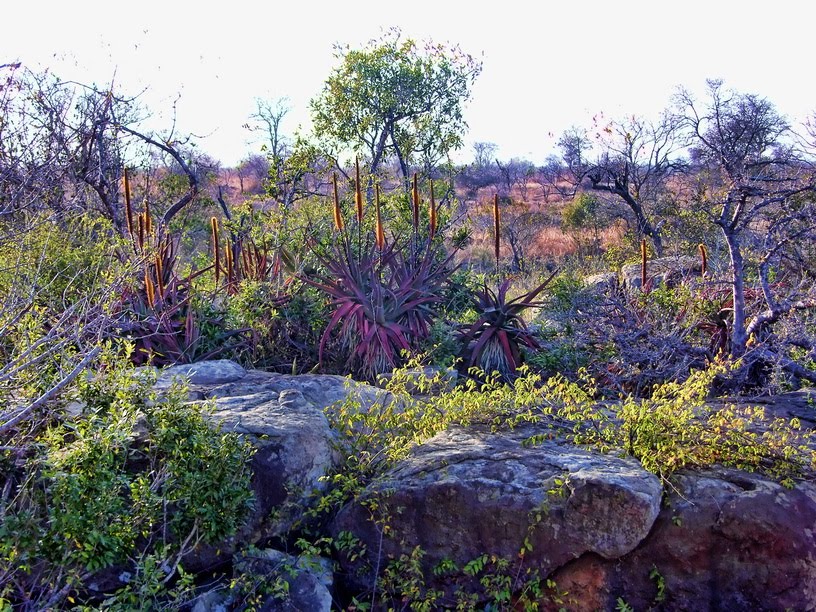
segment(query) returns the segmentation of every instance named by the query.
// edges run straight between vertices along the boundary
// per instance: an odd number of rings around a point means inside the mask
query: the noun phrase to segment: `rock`
[[[324,490],[326,485],[322,480],[338,462],[335,446],[336,439],[324,411],[330,406],[355,394],[364,408],[387,396],[383,391],[339,376],[296,376],[250,371],[237,380],[220,384],[191,383],[190,393],[214,402],[214,410],[207,417],[226,431],[236,432],[250,441],[256,449],[252,461],[255,507],[244,528],[229,541],[221,543],[216,547],[200,545],[194,553],[185,558],[185,567],[194,571],[227,562],[232,553],[247,544],[252,544],[283,534],[301,521],[315,500],[316,493]]]
[[[655,259],[647,261],[647,281],[651,280],[653,289],[662,284],[674,286],[685,279],[701,275],[701,263],[699,259],[689,256],[674,256]],[[630,290],[640,288],[642,283],[641,263],[626,264],[621,268],[622,283],[623,287]]]
[[[219,360],[204,361],[193,364],[186,364],[171,366],[160,371],[156,384],[159,389],[169,386],[175,379],[183,379],[194,385],[216,385],[238,381],[245,377],[247,373],[240,365],[232,361],[223,359]]]
[[[228,594],[226,588],[220,589],[212,589],[207,591],[196,597],[192,606],[191,612],[228,612],[231,608],[232,601]]]
[[[193,389],[200,392],[207,398],[245,397],[250,395],[270,392],[279,393],[285,390],[294,390],[300,392],[306,400],[321,410],[325,410],[334,404],[345,401],[350,395],[360,401],[364,408],[387,398],[387,394],[382,390],[348,378],[334,375],[288,375],[255,371],[250,371],[246,376],[238,380],[204,389],[193,385]]]
[[[650,534],[634,551],[616,561],[606,560],[597,555],[588,555],[552,574],[558,588],[578,596],[577,610],[613,609],[619,596],[636,609],[647,609],[659,604],[671,610],[816,610],[816,485],[807,481],[790,490],[761,476],[732,470],[721,470],[678,476],[674,488],[668,488],[667,501]],[[664,586],[663,601],[658,601],[658,583]]]
[[[632,551],[648,534],[659,511],[662,488],[658,478],[642,469],[637,462],[553,442],[532,446],[521,444],[533,431],[500,434],[453,428],[424,443],[354,502],[340,511],[331,528],[334,535],[346,530],[362,540],[368,551],[381,551],[379,566],[418,546],[424,551],[423,566],[429,571],[445,558],[460,567],[485,553],[514,561],[527,538],[532,547],[524,559],[540,568],[542,576],[590,551],[612,560]],[[374,578],[372,570],[346,560],[343,568],[356,588],[370,588]],[[387,517],[388,533],[381,539],[379,526],[371,521],[370,503],[375,502],[382,520]]]
[[[210,417],[226,431],[236,432],[246,437],[257,448],[252,460],[255,500],[255,515],[251,525],[258,532],[250,541],[284,532],[291,527],[308,507],[313,494],[324,489],[325,485],[321,480],[337,462],[334,447],[335,436],[322,409],[307,400],[298,389],[285,389],[280,392],[265,391],[245,396],[220,398],[215,400],[215,410]]]
[[[587,276],[583,278],[583,286],[593,292],[601,293],[605,293],[618,287],[618,278],[616,274],[612,273],[600,273]],[[638,267],[638,274],[640,273],[640,269]]]
[[[331,589],[333,582],[332,564],[330,560],[318,557],[306,556],[295,557],[276,550],[269,549],[240,556],[234,566],[234,578],[240,580],[260,580],[267,584],[274,583],[287,583],[286,595],[280,597],[268,596],[257,609],[266,612],[329,612],[332,607]]]

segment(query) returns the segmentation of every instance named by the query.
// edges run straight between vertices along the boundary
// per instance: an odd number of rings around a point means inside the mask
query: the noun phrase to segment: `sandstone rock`
[[[526,538],[532,546],[525,559],[544,575],[590,551],[612,560],[633,550],[649,532],[659,511],[662,488],[659,480],[632,461],[551,442],[536,446],[524,446],[522,442],[532,431],[499,434],[454,428],[424,443],[355,502],[342,509],[333,524],[333,532],[349,531],[362,540],[370,551],[381,551],[380,566],[419,545],[425,553],[423,563],[429,570],[445,558],[461,566],[485,553],[515,560]],[[367,588],[373,583],[373,571],[345,561],[344,567],[357,587]],[[389,531],[383,538],[367,506],[373,500],[388,519]]]
[[[171,366],[160,371],[156,384],[158,388],[169,386],[174,379],[183,379],[194,385],[216,385],[238,381],[245,377],[247,373],[240,365],[231,360],[218,360],[204,361],[193,364],[186,364]]]
[[[647,609],[659,604],[670,610],[816,610],[816,484],[803,482],[791,491],[761,476],[732,470],[720,470],[677,477],[676,489],[669,488],[667,502],[648,537],[632,552],[616,561],[606,560],[597,555],[588,555],[564,567],[552,576],[560,590],[569,591],[578,602],[571,609],[582,610],[613,609],[619,596],[636,609]],[[663,601],[658,601],[658,581],[664,585]]]
[[[365,408],[385,396],[384,391],[337,376],[289,376],[250,370],[239,379],[221,384],[191,384],[191,394],[214,401],[214,410],[208,417],[226,431],[236,432],[250,441],[256,449],[252,462],[255,505],[252,515],[245,526],[234,538],[215,547],[201,546],[185,559],[185,567],[194,571],[226,562],[234,551],[247,544],[253,544],[284,533],[300,521],[313,503],[316,493],[324,490],[325,484],[321,479],[338,463],[335,447],[335,435],[323,410],[355,393]]]
[[[333,446],[334,436],[323,410],[310,402],[297,389],[285,389],[278,393],[267,390],[245,396],[217,398],[211,418],[225,430],[242,434],[257,448],[252,460],[255,501],[254,519],[250,523],[258,533],[251,541],[261,537],[280,534],[291,526],[307,508],[314,492],[322,490],[325,485],[321,480],[337,462]]]
[[[285,390],[294,390],[300,392],[306,400],[318,408],[324,410],[336,403],[344,401],[351,395],[358,399],[364,407],[383,400],[387,396],[383,390],[341,376],[329,375],[287,375],[257,371],[250,371],[244,378],[221,385],[213,386],[203,389],[193,386],[197,390],[203,392],[204,397],[214,398],[244,397],[249,395],[272,392],[279,393]]]

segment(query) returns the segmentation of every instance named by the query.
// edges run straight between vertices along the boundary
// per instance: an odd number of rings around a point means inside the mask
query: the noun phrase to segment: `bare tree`
[[[526,202],[528,195],[528,182],[535,173],[535,166],[529,161],[517,158],[513,158],[507,162],[503,163],[496,158],[495,163],[498,168],[501,182],[501,191],[510,197],[514,190],[518,192],[522,200]]]
[[[166,157],[186,176],[188,187],[177,200],[168,204],[163,214],[163,221],[167,222],[198,195],[198,178],[184,149],[190,137],[178,137],[172,129],[166,136],[149,133],[139,129],[140,113],[135,98],[120,96],[111,83],[106,89],[63,81],[49,73],[37,73],[14,64],[0,68],[0,204],[0,212],[11,213],[20,210],[51,210],[62,216],[68,209],[100,212],[122,235],[127,231],[122,190],[122,178],[126,159],[133,164],[140,154],[143,160],[149,159],[152,151]]]
[[[478,169],[483,169],[491,165],[496,157],[498,150],[498,146],[492,142],[476,142],[473,144],[474,158],[474,166]]]
[[[625,205],[631,214],[639,234],[650,239],[658,256],[662,255],[664,249],[660,223],[656,223],[654,211],[659,197],[666,188],[668,181],[685,167],[678,153],[682,146],[679,129],[679,120],[671,113],[665,113],[656,123],[634,116],[621,120],[606,121],[600,116],[595,118],[592,139],[585,129],[573,128],[564,133],[559,141],[566,174],[553,177],[552,184],[563,196],[572,197],[581,189],[608,194],[613,200]]]
[[[688,91],[680,90],[677,95],[678,116],[687,131],[693,161],[701,167],[698,176],[706,179],[707,185],[698,190],[700,208],[720,230],[728,250],[733,304],[730,353],[735,358],[745,354],[749,339],[753,335],[761,339],[764,331],[786,314],[816,304],[811,281],[800,282],[792,276],[784,278],[784,265],[799,259],[816,238],[816,177],[813,154],[796,145],[798,141],[787,122],[766,98],[727,90],[720,81],[709,81],[706,101],[700,104]],[[751,269],[756,271],[766,308],[749,318],[746,308],[747,278]],[[816,373],[797,368],[793,363],[785,362],[783,366],[810,380],[816,380]],[[772,282],[772,273],[777,274],[777,282]]]

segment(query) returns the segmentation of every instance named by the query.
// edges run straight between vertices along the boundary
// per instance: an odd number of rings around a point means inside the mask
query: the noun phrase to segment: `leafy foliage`
[[[186,403],[184,389],[172,388],[165,397],[156,397],[150,390],[152,381],[149,375],[122,367],[123,357],[108,351],[100,364],[108,370],[82,382],[79,389],[80,413],[53,424],[41,437],[30,456],[14,459],[9,446],[3,452],[2,462],[7,465],[6,486],[10,492],[0,529],[0,597],[41,609],[57,606],[70,596],[86,597],[85,583],[99,571],[117,565],[128,571],[147,572],[160,566],[162,588],[179,575],[181,558],[198,542],[218,543],[237,530],[252,502],[249,467],[250,447],[234,434],[223,434],[207,422],[199,407]]]
[[[371,160],[370,173],[375,174],[382,162],[394,155],[402,161],[404,179],[408,178],[407,164],[421,162],[434,165],[451,151],[459,147],[465,126],[462,111],[463,102],[469,97],[472,84],[481,69],[481,64],[457,48],[429,43],[423,47],[410,39],[402,39],[400,31],[392,28],[379,40],[371,41],[363,50],[341,48],[336,52],[340,63],[326,81],[323,92],[311,102],[314,127],[317,136],[337,143],[340,147],[363,148]]]

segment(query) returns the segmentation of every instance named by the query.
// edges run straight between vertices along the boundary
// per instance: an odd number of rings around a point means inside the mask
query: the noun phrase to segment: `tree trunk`
[[[745,352],[748,337],[746,331],[746,313],[744,283],[744,262],[738,236],[736,232],[727,227],[722,227],[723,233],[729,250],[732,291],[733,311],[731,337],[731,357],[740,358]]]

